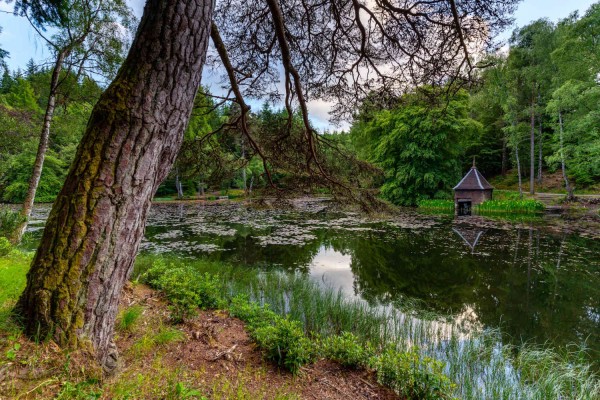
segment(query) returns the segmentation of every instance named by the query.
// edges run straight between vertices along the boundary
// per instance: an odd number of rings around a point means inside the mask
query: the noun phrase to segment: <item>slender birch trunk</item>
[[[23,221],[14,233],[11,241],[16,244],[20,242],[25,231],[32,211],[37,190],[40,180],[47,151],[49,144],[50,128],[54,113],[56,104],[56,99],[59,83],[60,74],[62,70],[63,63],[70,50],[64,49],[58,53],[51,77],[50,89],[47,106],[45,111],[39,144],[26,196],[20,212]]]

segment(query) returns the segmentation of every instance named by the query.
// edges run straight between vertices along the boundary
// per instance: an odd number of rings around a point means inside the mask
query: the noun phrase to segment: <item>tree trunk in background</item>
[[[516,147],[515,145],[515,156],[517,165],[518,179],[519,192],[521,200],[523,198],[522,179],[521,166],[519,156],[518,144]]]
[[[535,132],[535,108],[534,97],[532,97],[531,110],[531,122],[530,145],[530,194],[534,195],[535,191]]]
[[[563,127],[562,112],[559,110],[558,114],[559,118],[559,130],[560,146],[561,166],[563,178],[565,182],[565,188],[567,192],[567,199],[572,200],[574,196],[573,194],[573,190],[570,185],[566,171],[565,159],[564,154],[564,138]]]
[[[63,50],[58,53],[52,73],[47,107],[45,112],[41,134],[35,161],[26,196],[22,207],[20,213],[24,220],[14,233],[11,241],[16,244],[20,242],[27,227],[28,221],[32,211],[37,190],[41,176],[46,153],[48,149],[49,142],[50,128],[55,108],[57,91],[59,84],[59,79],[65,57],[69,54],[69,50]]]
[[[506,176],[507,170],[508,157],[507,150],[507,140],[506,136],[503,137],[502,148],[502,159],[501,170],[501,174],[503,177]]]
[[[540,186],[543,182],[543,133],[542,120],[540,115],[539,120],[539,124],[538,147],[538,173],[537,177],[538,183]]]
[[[523,198],[522,180],[522,176],[520,160],[519,155],[519,141],[518,139],[514,145],[515,147],[515,160],[517,165],[518,181],[519,194],[521,199]],[[512,123],[512,134],[516,136],[516,123],[514,120]]]
[[[182,184],[179,178],[179,172],[177,167],[176,172],[176,180],[175,182],[177,193],[178,200],[183,198],[183,196]]]
[[[43,236],[27,277],[27,285],[15,309],[23,316],[27,335],[50,335],[59,345],[92,347],[103,366],[110,371],[116,366],[116,352],[112,343],[115,317],[122,287],[129,277],[142,236],[152,196],[171,168],[180,146],[200,80],[208,44],[213,4],[212,0],[148,0],[134,41],[128,56],[115,79],[100,98],[93,110],[85,133],[63,187],[50,213]]]
[[[242,172],[243,187],[245,194],[247,191],[247,182],[246,165],[244,161],[244,167],[243,165]],[[241,156],[244,160],[245,162],[245,148],[243,140],[241,143]]]

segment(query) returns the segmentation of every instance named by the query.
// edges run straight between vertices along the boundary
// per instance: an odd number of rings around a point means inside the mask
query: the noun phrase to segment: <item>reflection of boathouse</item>
[[[472,167],[469,171],[454,188],[454,192],[455,208],[457,215],[471,215],[471,211],[473,206],[480,204],[487,200],[491,200],[493,195],[493,188],[478,170],[474,162]]]
[[[465,242],[465,243],[471,250],[472,254],[474,252],[476,247],[485,231],[480,229],[472,229],[464,227],[456,227],[451,229]]]

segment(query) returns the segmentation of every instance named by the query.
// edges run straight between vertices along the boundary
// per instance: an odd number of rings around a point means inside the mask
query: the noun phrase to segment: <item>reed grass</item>
[[[488,213],[492,214],[496,213],[519,214],[535,214],[543,212],[545,208],[544,204],[538,201],[526,199],[524,200],[488,200],[474,207],[478,214],[484,214]]]
[[[301,322],[307,333],[326,337],[346,332],[351,333],[364,342],[369,342],[376,350],[394,347],[400,349],[417,349],[423,355],[443,362],[443,371],[456,385],[456,396],[463,399],[600,399],[600,382],[590,366],[576,352],[561,356],[555,351],[524,345],[517,348],[503,343],[499,331],[489,329],[467,332],[456,322],[433,314],[410,310],[411,304],[405,309],[387,306],[374,307],[359,299],[349,300],[339,291],[323,287],[301,273],[268,272],[252,269],[244,269],[213,262],[194,261],[189,264],[199,273],[218,274],[229,297],[243,295],[262,305],[267,304],[276,313]],[[149,259],[142,259],[137,269],[138,273],[143,271],[142,265],[152,264]]]
[[[431,200],[420,200],[417,205],[419,209],[425,210],[440,211],[450,212],[453,213],[455,209],[455,205],[453,200],[429,199]]]

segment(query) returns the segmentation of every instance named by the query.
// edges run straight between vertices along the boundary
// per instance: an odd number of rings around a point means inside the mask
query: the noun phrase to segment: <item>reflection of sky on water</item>
[[[359,297],[355,291],[354,286],[354,275],[350,267],[352,259],[350,255],[345,255],[329,247],[321,246],[318,253],[312,260],[309,273],[312,278],[324,285],[332,288],[336,290],[341,290],[346,295],[350,297]]]

